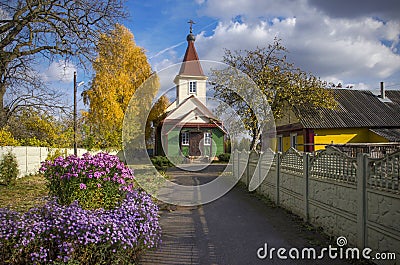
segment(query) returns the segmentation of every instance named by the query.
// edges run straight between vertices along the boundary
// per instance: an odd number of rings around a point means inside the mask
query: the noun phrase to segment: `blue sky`
[[[246,1],[232,0],[223,1],[213,0],[171,1],[129,1],[128,6],[130,17],[124,24],[134,33],[137,44],[145,48],[150,62],[156,71],[170,64],[180,62],[186,47],[185,38],[188,32],[187,20],[192,19],[196,22],[194,32],[197,36],[196,46],[201,59],[221,61],[223,48],[236,49],[251,49],[257,46],[266,46],[276,37],[280,37],[289,51],[289,59],[298,66],[329,82],[350,84],[359,89],[373,89],[378,87],[380,81],[385,81],[388,88],[400,88],[400,10],[400,6],[393,0],[375,1],[371,0],[361,1],[353,1],[279,0],[250,0]]]
[[[134,33],[136,43],[145,49],[153,69],[160,70],[169,65],[181,61],[186,47],[186,38],[189,28],[187,21],[192,18],[195,22],[194,31],[196,38],[196,46],[200,59],[221,61],[225,47],[232,50],[241,49],[252,49],[258,46],[267,46],[276,37],[281,38],[284,45],[289,50],[288,59],[299,67],[329,82],[350,84],[356,89],[375,89],[379,87],[379,82],[384,81],[388,89],[400,89],[400,15],[400,6],[396,0],[365,0],[361,1],[341,0],[329,1],[307,0],[224,0],[201,0],[181,1],[177,0],[157,1],[127,1],[127,10],[131,16],[122,23]],[[57,65],[52,64],[44,71],[50,81],[56,81]],[[78,69],[79,78],[89,82],[91,75]],[[69,65],[62,70],[68,76],[75,69],[75,65]],[[67,89],[71,84],[68,78],[64,84]]]

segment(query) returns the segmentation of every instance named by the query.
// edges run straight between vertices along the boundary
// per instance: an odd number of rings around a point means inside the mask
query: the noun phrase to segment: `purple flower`
[[[80,183],[80,189],[86,189],[87,187],[84,183]]]

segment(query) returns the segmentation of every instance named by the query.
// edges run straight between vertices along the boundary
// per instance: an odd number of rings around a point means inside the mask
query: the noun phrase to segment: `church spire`
[[[187,36],[187,40],[188,44],[179,73],[179,75],[180,75],[203,76],[205,76],[204,75],[199,59],[197,52],[194,45],[195,40],[195,36],[193,33],[193,24],[195,24],[196,23],[192,20],[187,21],[190,25],[190,32]]]

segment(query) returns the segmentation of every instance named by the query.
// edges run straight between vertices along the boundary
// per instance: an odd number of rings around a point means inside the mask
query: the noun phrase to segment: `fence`
[[[17,160],[19,171],[19,176],[17,177],[22,177],[26,175],[31,174],[37,173],[41,165],[41,162],[45,160],[50,152],[54,152],[58,148],[37,147],[27,146],[0,146],[0,159],[2,155],[10,151],[15,155]],[[62,148],[64,149],[60,149],[63,154],[66,153],[68,156],[74,153],[74,149],[66,149]],[[87,150],[78,148],[78,157],[87,152]]]
[[[395,252],[398,258],[400,257],[400,190],[399,186],[400,164],[400,151],[387,155],[382,159],[371,158],[365,154],[358,154],[356,158],[349,156],[337,149],[330,147],[314,155],[307,153],[300,153],[293,148],[283,154],[277,153],[274,158],[271,167],[263,163],[263,157],[255,153],[240,152],[236,151],[233,154],[233,167],[235,176],[248,186],[252,178],[265,178],[256,191],[273,199],[277,205],[287,209],[300,216],[306,221],[323,228],[329,234],[336,237],[345,236],[351,246],[356,246],[361,249],[368,247],[377,252]],[[383,264],[400,264],[391,262]]]

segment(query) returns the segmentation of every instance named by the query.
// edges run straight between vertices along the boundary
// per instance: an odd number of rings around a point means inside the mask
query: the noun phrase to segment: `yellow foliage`
[[[122,25],[116,24],[115,29],[108,34],[101,34],[97,48],[98,56],[93,65],[95,72],[91,88],[84,93],[84,98],[85,104],[89,104],[89,111],[83,115],[91,129],[91,132],[95,139],[95,145],[99,147],[121,147],[121,136],[123,119],[130,100],[137,89],[152,73],[151,68],[147,60],[144,50],[136,45],[133,34],[126,28]]]
[[[19,145],[19,143],[13,136],[9,131],[3,128],[3,129],[0,130],[0,146],[14,146]]]

